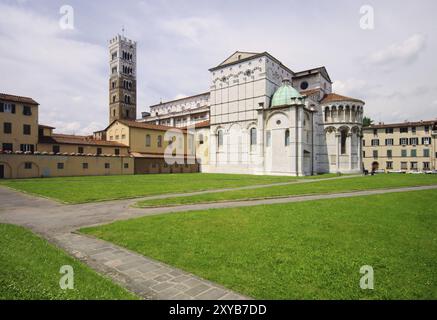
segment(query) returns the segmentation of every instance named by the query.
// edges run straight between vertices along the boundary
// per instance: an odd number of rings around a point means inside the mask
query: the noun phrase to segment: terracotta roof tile
[[[163,131],[165,131],[173,129],[178,129],[185,130],[182,128],[178,128],[169,126],[157,125],[143,122],[127,120],[115,120],[127,126],[137,128],[154,130]]]
[[[365,102],[361,100],[353,98],[340,95],[335,93],[330,93],[332,94],[328,94],[322,99],[321,103],[337,102],[346,101],[350,101],[354,102],[363,103],[364,104]]]
[[[39,143],[54,144],[65,144],[88,145],[103,146],[122,147],[128,147],[128,146],[117,142],[102,140],[96,140],[89,136],[68,135],[64,134],[53,134],[52,136],[40,137]]]
[[[368,127],[364,127],[363,130],[370,130],[384,128],[398,128],[402,127],[421,126],[432,126],[437,125],[437,120],[426,120],[428,121],[406,122],[400,123],[374,124]]]
[[[0,100],[3,100],[13,102],[28,104],[35,105],[39,105],[36,101],[29,97],[27,97],[12,95],[8,94],[0,93]]]

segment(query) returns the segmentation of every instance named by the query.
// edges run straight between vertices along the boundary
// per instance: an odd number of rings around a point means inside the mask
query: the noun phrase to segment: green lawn
[[[412,192],[275,205],[179,213],[146,217],[86,229],[82,231],[183,269],[252,297],[262,299],[437,299],[437,190]],[[360,266],[371,265],[375,272],[375,290],[361,290],[359,286],[360,276]]]
[[[137,298],[109,280],[99,275],[85,265],[69,256],[46,241],[23,228],[11,225],[0,224],[0,300],[31,300],[36,299],[41,300],[64,299],[135,299]],[[58,272],[63,265],[69,265],[73,267],[74,275],[74,290],[60,290],[59,281],[62,275]]]
[[[437,184],[437,175],[407,175],[388,174],[372,176],[351,178],[326,181],[318,181],[307,183],[268,187],[249,190],[238,190],[215,193],[181,197],[175,197],[163,199],[147,200],[138,202],[136,206],[143,207],[165,206],[190,204],[237,200],[259,199],[273,197],[278,197],[298,195],[319,194],[365,190],[400,187],[417,186]]]
[[[45,178],[29,179],[7,180],[0,181],[0,185],[4,185],[17,190],[58,200],[69,203],[79,203],[115,199],[132,198],[136,197],[174,193],[183,193],[203,190],[227,188],[261,184],[268,184],[278,182],[292,181],[297,178],[291,177],[265,176],[218,174],[207,174],[195,173],[193,174],[167,174],[145,175],[105,176],[71,177]],[[331,177],[334,175],[324,175],[319,177]]]

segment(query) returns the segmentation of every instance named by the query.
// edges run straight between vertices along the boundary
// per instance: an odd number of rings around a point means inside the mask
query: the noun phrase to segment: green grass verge
[[[238,190],[198,195],[181,197],[174,197],[163,199],[159,199],[139,201],[135,206],[142,207],[149,207],[178,205],[227,201],[237,200],[260,199],[272,197],[279,197],[299,195],[320,194],[354,191],[400,187],[419,186],[437,184],[437,175],[404,175],[388,174],[386,175],[381,175],[362,177],[325,181],[318,181],[307,183],[300,183],[283,186],[277,186],[261,188],[249,190]]]
[[[172,174],[108,176],[67,177],[27,179],[5,180],[1,180],[0,185],[4,185],[17,190],[37,195],[55,199],[67,203],[80,203],[106,200],[130,198],[163,194],[178,193],[183,193],[195,191],[214,189],[229,188],[261,184],[267,184],[279,182],[292,181],[295,177],[264,176],[244,175],[216,174],[207,174],[195,173],[193,174]],[[329,177],[334,175],[323,175],[317,177]]]
[[[202,211],[145,217],[86,229],[82,231],[185,270],[252,297],[262,299],[437,299],[437,190],[431,190],[342,199],[335,199],[275,205]],[[371,265],[375,273],[375,290],[363,290],[359,288],[360,266]]]
[[[114,283],[110,280],[101,276],[82,263],[69,256],[43,239],[23,228],[11,225],[0,224],[0,300],[30,300],[75,299],[136,299],[136,297]],[[59,283],[62,276],[59,272],[62,265],[69,265],[73,267],[74,275],[74,290],[61,290]]]

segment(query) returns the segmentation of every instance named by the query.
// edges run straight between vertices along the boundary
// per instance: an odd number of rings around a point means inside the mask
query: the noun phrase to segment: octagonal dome
[[[302,103],[304,96],[302,96],[294,87],[293,88],[289,79],[284,79],[281,86],[276,91],[273,96],[271,104],[271,107],[275,107],[295,104],[298,103]]]

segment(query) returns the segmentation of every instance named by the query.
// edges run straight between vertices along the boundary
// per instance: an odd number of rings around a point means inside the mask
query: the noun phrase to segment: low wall
[[[0,154],[0,178],[3,174],[3,178],[23,178],[46,177],[77,176],[117,175],[123,175],[134,174],[134,159],[130,157],[81,156],[42,155],[9,154]]]

